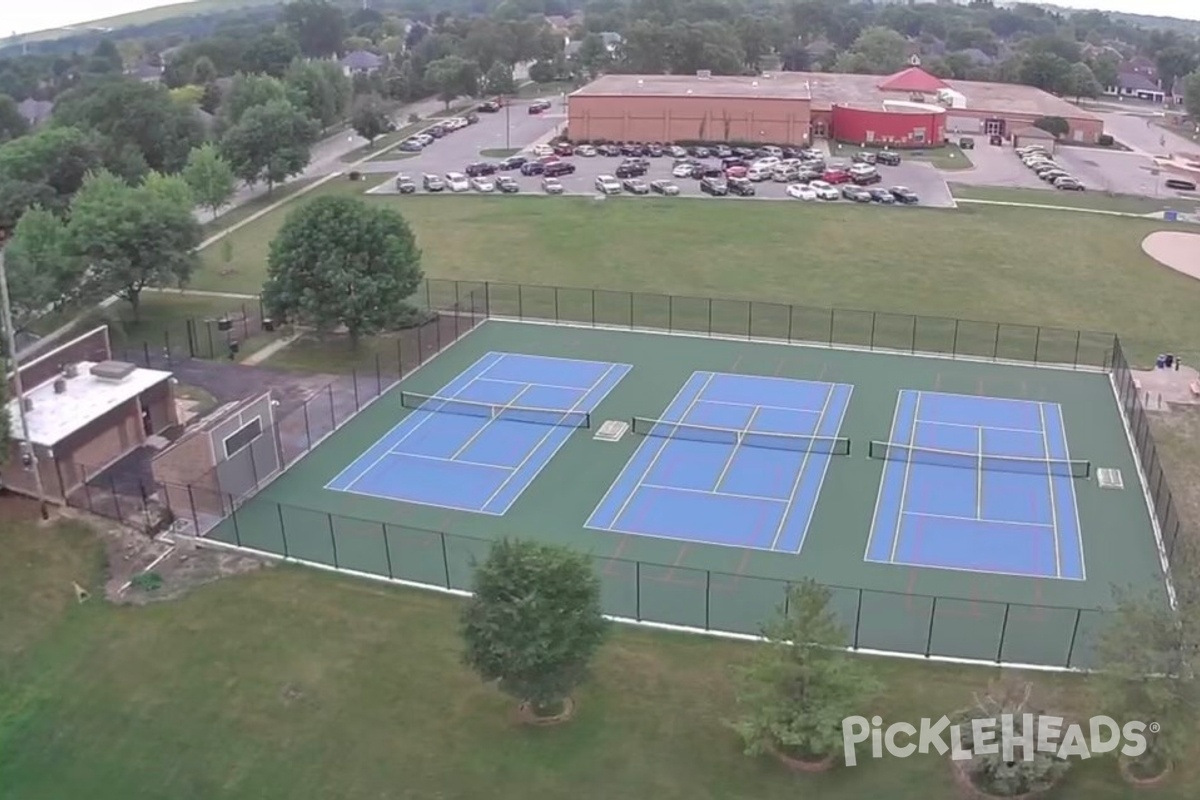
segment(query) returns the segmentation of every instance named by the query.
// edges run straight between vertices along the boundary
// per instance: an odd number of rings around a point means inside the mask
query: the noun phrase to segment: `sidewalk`
[[[284,183],[323,176],[341,170],[341,157],[367,144],[367,140],[348,129],[324,138],[313,145],[310,163],[300,174],[289,179]],[[241,184],[237,189],[229,204],[223,207],[217,216],[210,211],[197,209],[196,214],[198,220],[203,224],[210,222],[232,209],[267,194],[267,186],[260,184],[250,187]],[[444,104],[435,98],[399,107],[390,116],[398,128],[406,125],[409,114],[416,114],[423,119],[444,108]]]

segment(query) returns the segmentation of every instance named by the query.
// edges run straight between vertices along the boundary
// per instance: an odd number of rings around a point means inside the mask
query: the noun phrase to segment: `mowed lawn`
[[[972,206],[946,211],[800,203],[679,200],[518,197],[367,197],[367,201],[399,209],[413,226],[423,251],[423,266],[428,276],[672,293],[911,313],[1120,332],[1128,349],[1143,363],[1165,349],[1200,359],[1200,283],[1160,267],[1141,252],[1141,239],[1166,223],[1038,209]],[[196,288],[255,293],[262,284],[269,243],[290,210],[320,193],[355,194],[361,186],[338,181],[232,234],[234,270],[224,275],[220,246],[204,251],[205,266],[193,283]]]
[[[128,800],[443,798],[449,800],[554,798],[688,800],[792,800],[796,798],[920,800],[955,797],[945,757],[872,760],[822,776],[793,777],[769,759],[746,758],[724,721],[734,713],[730,673],[749,654],[749,646],[705,638],[617,628],[595,664],[595,677],[577,695],[580,715],[566,727],[532,730],[513,724],[510,702],[461,666],[456,625],[459,601],[435,594],[394,588],[297,568],[278,568],[228,579],[198,589],[182,599],[143,607],[116,607],[101,601],[101,551],[95,539],[77,524],[37,527],[32,506],[6,501],[0,530],[0,781],[0,798],[7,800]],[[996,671],[895,660],[875,660],[889,692],[862,710],[891,722],[937,715],[965,706]],[[1103,800],[1130,797],[1110,758],[1078,765],[1057,800]],[[1088,713],[1086,680],[1033,674],[1046,709],[1070,714]],[[1190,767],[1154,796],[1171,800],[1195,797],[1200,787]],[[72,581],[92,589],[92,599],[78,605]]]

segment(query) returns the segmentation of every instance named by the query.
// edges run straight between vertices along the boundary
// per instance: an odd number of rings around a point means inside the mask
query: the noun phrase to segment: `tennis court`
[[[632,368],[628,365],[497,352],[489,352],[431,396],[401,392],[400,405],[412,411],[327,484],[327,489],[391,500],[503,516],[577,428],[590,428],[590,413]]]
[[[633,432],[646,437],[588,520],[588,528],[687,541],[795,553],[800,552],[831,458],[850,455],[849,440],[838,436],[854,388],[847,385],[771,377],[695,372],[658,419],[634,418]]]
[[[873,562],[1010,575],[1079,580],[1086,578],[1076,498],[1076,481],[1090,477],[1090,462],[1071,459],[1061,407],[1058,403],[908,390],[900,392],[888,442],[871,442],[870,456],[886,460],[865,558]]]

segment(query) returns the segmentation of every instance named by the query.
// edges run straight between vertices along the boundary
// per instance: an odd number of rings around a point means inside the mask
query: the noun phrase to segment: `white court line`
[[[723,405],[729,406],[776,410],[800,413],[815,414],[820,413],[818,409],[812,409],[791,407],[765,404],[758,404],[719,400],[701,399],[700,403]]]
[[[808,514],[795,554],[799,554],[807,537],[807,532],[815,514],[817,502],[819,502],[824,482],[827,476],[833,458],[831,454],[824,454],[825,459],[821,468],[821,475],[814,496],[814,502],[807,508]],[[854,388],[853,384],[834,384],[834,388],[845,385],[848,389],[848,393],[842,406],[841,413],[837,423],[835,436],[840,432],[853,397]],[[791,513],[791,508],[785,511],[785,515]]]
[[[488,498],[481,506],[485,508],[513,479],[530,459],[540,452],[544,443],[560,429],[556,426],[548,426],[549,430],[538,441],[512,472]],[[579,406],[587,400],[591,393],[601,386],[606,378],[618,367],[626,367],[626,371],[621,374],[623,378],[630,368],[626,365],[612,363],[608,368],[586,392],[568,409],[564,413],[569,414],[578,410]],[[541,468],[527,480],[527,486],[540,474]],[[551,452],[551,459],[555,454]]]
[[[799,471],[792,486],[785,511],[778,525],[772,541],[771,549],[775,549],[782,534],[794,501],[805,476],[807,468],[815,443],[813,438],[805,451]],[[824,384],[827,387],[823,405],[817,421],[814,435],[820,435],[824,419],[831,400],[839,384]],[[813,507],[817,501],[814,499]]]
[[[980,518],[914,511],[904,511],[903,515],[967,522],[981,522],[991,524],[1006,525],[1019,527],[1052,528],[1052,524],[1046,523],[1024,522],[1017,521]]]
[[[894,562],[902,531],[902,517],[905,506],[913,460],[911,450],[905,464],[904,473],[898,512],[895,523],[896,527],[889,559]],[[914,422],[909,435],[908,443],[910,447],[915,447],[916,427],[916,421],[919,417],[919,409],[922,396],[922,391],[915,391],[916,398],[913,413]]]
[[[756,417],[761,409],[761,407],[754,407],[744,427],[739,431],[739,435],[724,464],[713,487],[714,492],[719,493],[721,485],[735,458],[742,446],[744,439],[744,434],[752,429]],[[810,449],[812,445],[810,442]]]
[[[432,461],[438,461],[446,463],[461,464],[477,467],[482,467],[506,471],[510,471],[514,468],[506,466],[466,460],[419,454],[408,452],[397,452],[389,451],[388,455]]]
[[[512,407],[520,397],[524,395],[534,385],[526,383],[522,389],[484,424],[477,429],[455,452],[451,457],[451,460],[455,460],[460,455],[482,434],[498,421],[503,410]]]
[[[866,559],[869,563],[874,563],[949,571],[962,572],[974,574],[1024,578],[1044,580],[1052,579],[1071,580],[1081,580],[1074,578],[1056,576],[1052,574],[1040,573],[1018,572],[950,566],[930,563],[922,563],[898,560],[881,561],[874,559]]]
[[[1086,573],[1082,529],[1082,522],[1078,508],[1078,499],[1073,479],[1067,479],[1074,512],[1075,527],[1074,544],[1078,551],[1080,563],[1081,580],[1086,580]],[[1065,457],[1069,463],[1070,455],[1068,439],[1061,405],[1056,403],[1040,403],[1052,407],[1057,415]],[[1135,457],[1135,464],[1140,464]]]
[[[1051,454],[1046,426],[1044,407],[1041,402],[1037,403],[1042,429],[1043,447],[1046,461],[1050,500],[1052,516],[1055,560],[1056,568],[1056,577],[1062,577],[1062,571],[1055,492],[1054,482],[1055,478],[1051,461]]]
[[[700,489],[644,483],[640,483],[639,488],[682,492],[696,494],[703,494],[713,496],[781,503],[787,502],[784,498],[776,498],[756,495]]]
[[[982,511],[984,470],[984,458],[983,427],[977,428],[977,486],[976,519],[983,519]]]
[[[864,553],[864,560],[870,561],[869,555],[871,550],[871,544],[875,535],[876,526],[879,521],[879,514],[887,478],[890,461],[884,460],[875,505],[872,517],[872,524],[868,536],[867,544]],[[891,424],[888,430],[888,441],[894,441],[901,403],[899,398],[904,394],[901,390],[895,405]]]
[[[1040,434],[1042,431],[1031,429],[985,425],[942,421],[926,419],[917,421],[923,425],[935,425],[966,428],[984,428],[990,430],[1006,432]]]
[[[477,375],[473,375],[449,397],[456,397],[474,383],[476,379],[486,374],[505,354],[488,351],[448,383],[451,383],[474,370],[490,356],[499,356],[494,360],[487,363]],[[427,416],[418,420],[409,431],[397,441],[389,443],[385,452],[367,467],[361,471],[357,477],[344,487],[333,491],[351,491],[356,483],[388,455],[393,454],[392,449],[403,442],[432,416],[432,412]],[[412,418],[409,413],[363,451],[364,454],[386,440]],[[362,456],[362,455],[352,461],[323,487],[327,489],[357,465]]]
[[[639,490],[645,477],[649,475],[656,463],[671,441],[670,437],[661,437],[660,446],[653,456],[649,464],[642,472],[634,486],[629,491],[624,501],[610,523],[610,528],[617,525],[621,517]],[[668,411],[685,389],[692,381],[697,374],[707,374],[707,378],[701,386],[678,419],[667,423],[677,425],[686,424],[684,421],[717,373],[695,372],[684,385],[668,407]],[[621,476],[617,476],[619,481]],[[612,485],[616,487],[616,482]]]
[[[588,391],[591,387],[584,387],[561,384],[555,384],[540,382],[535,382],[521,381],[489,377],[482,379],[482,382],[543,387],[548,388],[570,390],[580,392]],[[580,362],[583,363],[593,363],[591,362]]]

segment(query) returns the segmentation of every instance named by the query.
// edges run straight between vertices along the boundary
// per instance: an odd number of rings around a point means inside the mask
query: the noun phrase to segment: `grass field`
[[[422,248],[424,270],[429,276],[678,293],[949,316],[1108,331],[1118,322],[1127,349],[1142,362],[1167,348],[1200,361],[1200,284],[1157,265],[1140,251],[1142,237],[1165,226],[1158,222],[1007,207],[966,207],[953,211],[865,208],[849,204],[720,203],[619,199],[600,204],[584,198],[370,197],[367,201],[398,208],[412,224]],[[294,205],[290,204],[233,234],[236,273],[220,276],[217,247],[204,252],[205,265],[192,282],[196,288],[255,293],[261,285],[268,244]],[[356,193],[360,186],[338,181],[313,193]]]
[[[747,646],[701,638],[618,629],[597,660],[594,679],[578,694],[580,716],[567,727],[533,731],[512,725],[508,700],[460,666],[456,599],[390,588],[298,569],[282,568],[207,585],[181,600],[144,607],[114,607],[101,601],[102,553],[95,540],[74,523],[38,530],[32,508],[6,502],[0,530],[0,742],[0,799],[53,800],[85,794],[94,800],[243,798],[247,800],[410,797],[524,799],[637,797],[667,800],[782,800],[799,796],[836,800],[877,797],[907,800],[954,797],[946,759],[932,756],[862,762],[854,769],[798,779],[769,761],[746,758],[723,721],[732,715],[730,668],[747,658]],[[870,709],[889,721],[941,714],[965,706],[992,673],[916,662],[875,661],[889,692]],[[1077,767],[1055,800],[1114,800],[1131,796],[1109,759],[1098,759]],[[1086,711],[1089,686],[1081,679],[1036,675],[1046,706],[1069,714]],[[1190,767],[1154,797],[1173,800],[1197,796],[1196,770]],[[93,590],[91,601],[77,605],[73,580]]]
[[[1189,212],[1196,209],[1197,201],[1174,198],[1155,199],[1126,195],[1112,195],[1101,192],[1070,192],[1051,189],[1033,189],[972,186],[950,182],[950,186],[955,198],[984,200],[1109,211],[1137,214],[1147,214],[1168,209]]]

